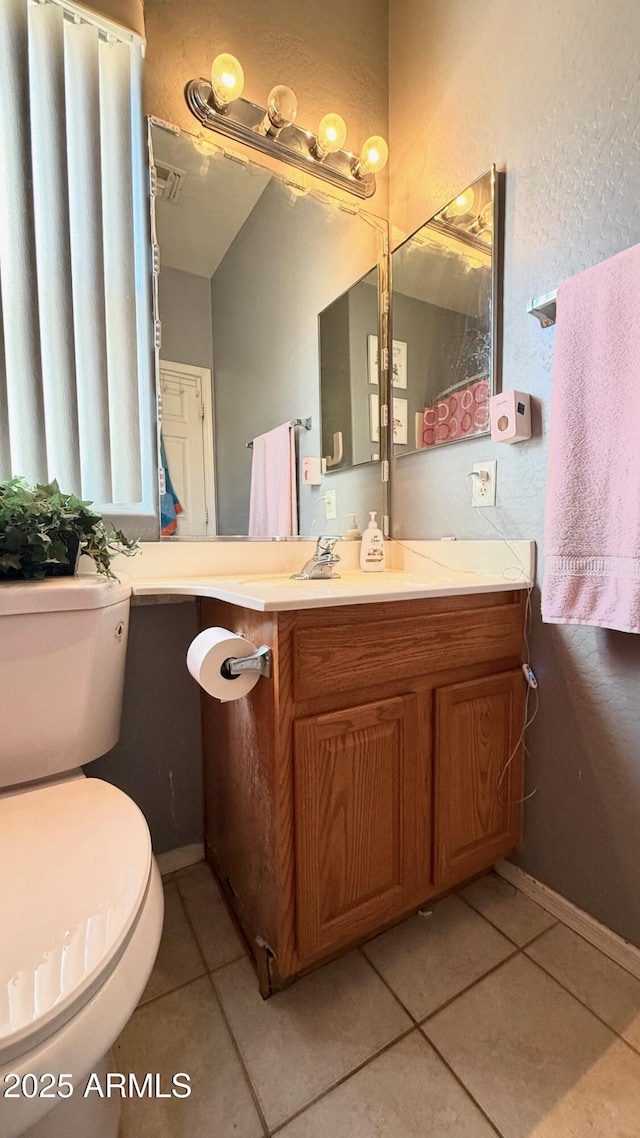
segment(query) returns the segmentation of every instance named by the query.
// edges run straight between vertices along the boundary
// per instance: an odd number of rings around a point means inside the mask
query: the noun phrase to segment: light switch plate
[[[496,460],[487,460],[487,461],[475,463],[473,467],[475,473],[486,472],[489,477],[483,481],[478,477],[472,477],[472,507],[481,507],[496,506],[496,486],[497,464]]]
[[[324,495],[325,505],[325,519],[327,521],[336,519],[337,515],[336,504],[336,490],[327,490]]]

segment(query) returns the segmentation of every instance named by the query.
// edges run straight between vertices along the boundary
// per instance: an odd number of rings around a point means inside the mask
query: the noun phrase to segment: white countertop
[[[130,559],[118,558],[114,571],[127,573],[135,596],[211,597],[258,611],[278,611],[513,590],[531,587],[534,577],[535,543],[521,540],[459,541],[419,541],[385,542],[389,567],[382,572],[364,573],[356,567],[360,543],[342,542],[338,548],[343,559],[337,569],[341,577],[327,580],[293,581],[290,574],[299,570],[315,548],[315,542],[284,543],[194,543],[142,545],[142,555]]]

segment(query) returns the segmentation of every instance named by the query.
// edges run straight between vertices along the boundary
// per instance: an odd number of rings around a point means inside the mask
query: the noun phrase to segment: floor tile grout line
[[[264,1138],[270,1138],[271,1133],[257,1091],[254,1086],[246,1063],[226,1012],[220,995],[215,985],[213,973],[208,973],[207,977],[213,991],[215,999],[232,1042],[233,1047],[238,1059],[261,1125],[263,1130]]]
[[[470,1090],[438,1047],[426,1034],[420,1024],[419,1029],[423,1037],[439,1059],[452,1076],[468,1098],[491,1127],[495,1134],[500,1138],[504,1138],[503,1132],[498,1127],[487,1112],[478,1101]]]
[[[404,1003],[383,975],[367,956],[364,950],[366,946],[360,945],[359,950],[368,962],[378,977],[400,1005],[416,1026],[420,1027],[434,1016],[447,1007],[462,995],[466,993],[477,984],[519,954],[521,950],[517,946],[513,946],[513,950],[509,954],[492,966],[447,1000],[422,1018],[417,1018]]]
[[[576,1001],[617,1038],[629,1048],[635,1056],[640,1057],[640,1047],[636,1047],[619,1032],[606,1021],[578,995],[574,992],[561,980],[560,980],[542,964],[538,961],[531,957],[523,949],[523,954],[529,962],[536,966],[562,989]]]
[[[521,950],[514,946],[514,950],[498,962],[485,971],[464,987],[458,992],[452,996],[419,1020],[417,1022],[420,1027],[432,1019],[447,1008],[458,999],[469,992],[473,988],[497,971],[504,965],[516,957],[521,954]]]
[[[214,975],[222,969],[241,960],[249,959],[249,955],[247,951],[243,950],[239,955],[212,968],[207,967],[208,974]]]
[[[187,902],[178,885],[177,890],[180,897],[183,909],[192,934],[195,939],[207,973],[213,973],[237,961],[248,957],[248,953],[240,941],[240,951],[238,955],[217,965],[213,968],[209,967],[205,954],[204,948],[201,944],[195,924],[190,915]],[[228,914],[221,898],[225,915],[229,920]],[[217,883],[212,873],[211,878],[217,889]],[[183,877],[189,876],[186,872]]]
[[[269,1130],[264,1113],[251,1079],[239,1046],[224,1008],[219,994],[214,982],[213,973],[207,969],[204,954],[188,911],[186,903],[181,891],[177,889],[187,923],[196,943],[197,948],[205,968],[205,972],[231,1041],[247,1085],[263,1131],[264,1138],[269,1138]]]
[[[519,948],[520,947],[515,940],[501,929],[483,913],[477,909],[463,896],[461,892],[457,892],[455,895],[459,900],[463,902],[465,906],[475,914],[480,917],[492,928],[497,931],[503,936],[512,944]]]
[[[136,1011],[149,1006],[155,1003],[159,1000],[176,992],[180,991],[196,981],[202,979],[208,975],[206,970],[160,993],[140,1002],[136,1006]]]
[[[528,940],[520,946],[521,950],[524,951],[545,936],[545,934],[549,932],[560,924],[563,924],[558,920]],[[563,925],[564,928],[569,927]]]
[[[414,1033],[419,1032],[419,1027],[414,1021],[406,1029],[389,1041],[360,1063],[351,1069],[299,1109],[272,1128],[269,1134],[269,1138],[277,1134],[293,1121],[301,1116],[318,1103],[327,1097],[404,1039]]]
[[[358,945],[357,950],[364,958],[376,975],[393,997],[402,1009],[410,1018],[414,1026],[419,1026],[419,1020],[413,1014],[394,990],[386,979],[379,970],[373,963],[367,955],[365,951],[365,945]]]
[[[521,949],[543,935],[560,922],[555,917],[552,923],[528,940],[522,944],[517,941],[483,912],[478,909],[466,898],[460,893],[455,894],[468,908],[486,921],[489,925],[503,936],[519,949]]]

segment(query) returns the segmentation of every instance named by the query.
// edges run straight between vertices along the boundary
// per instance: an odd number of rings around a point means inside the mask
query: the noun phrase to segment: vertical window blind
[[[140,37],[64,0],[0,0],[0,479],[18,474],[38,483],[57,479],[62,489],[92,500],[106,514],[125,522],[128,530],[147,537],[156,516],[157,443],[156,439],[146,138],[142,106],[142,60],[144,44]]]

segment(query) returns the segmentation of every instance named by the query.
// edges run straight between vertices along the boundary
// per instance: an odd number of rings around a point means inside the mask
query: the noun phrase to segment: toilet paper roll
[[[222,702],[237,700],[247,695],[261,678],[259,673],[246,673],[242,675],[228,678],[221,673],[222,666],[230,657],[246,657],[257,651],[256,646],[250,641],[234,634],[226,628],[212,627],[202,631],[190,644],[187,654],[187,667],[192,676],[205,691]]]

